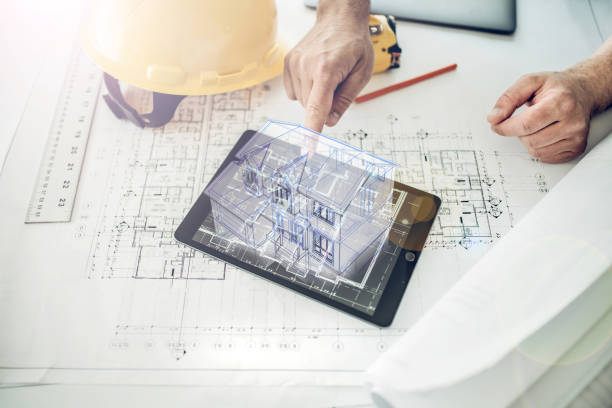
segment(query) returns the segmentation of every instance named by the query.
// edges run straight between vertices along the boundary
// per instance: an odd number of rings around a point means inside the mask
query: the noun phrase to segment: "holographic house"
[[[334,139],[322,135],[298,125],[280,122],[268,122],[236,155],[237,159],[229,164],[204,190],[211,200],[215,232],[227,239],[236,239],[283,266],[287,272],[304,278],[310,273],[335,283],[341,280],[356,286],[363,286],[375,259],[387,237],[392,218],[393,177],[395,164]]]

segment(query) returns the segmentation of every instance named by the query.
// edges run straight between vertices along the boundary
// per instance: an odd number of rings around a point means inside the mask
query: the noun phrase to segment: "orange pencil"
[[[387,87],[359,96],[355,99],[355,103],[361,103],[375,98],[405,87],[409,86],[428,79],[453,70],[457,68],[457,64],[453,64],[442,68],[422,75]]]

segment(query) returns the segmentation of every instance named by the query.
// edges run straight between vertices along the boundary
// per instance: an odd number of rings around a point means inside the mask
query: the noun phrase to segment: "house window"
[[[323,205],[317,201],[313,201],[313,215],[314,215],[332,225],[334,225],[335,219],[335,212],[329,208]]]
[[[286,187],[281,185],[277,185],[275,190],[274,193],[274,202],[276,202],[285,203],[289,201],[289,191]]]
[[[332,242],[324,235],[316,231],[313,231],[313,252],[318,255],[329,263],[333,265],[334,261],[334,247]]]
[[[257,175],[256,171],[251,168],[247,168],[249,167],[243,169],[243,180],[246,186],[250,188],[255,188],[255,187],[257,183]]]
[[[291,226],[291,234],[290,238],[291,242],[298,244],[304,249],[304,227],[301,225],[295,222],[293,222]]]
[[[365,216],[369,215],[372,212],[377,194],[374,190],[364,187],[361,192],[361,203],[362,215]]]

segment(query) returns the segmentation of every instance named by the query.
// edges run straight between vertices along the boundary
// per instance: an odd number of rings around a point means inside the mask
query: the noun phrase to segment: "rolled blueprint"
[[[366,378],[374,400],[379,406],[408,407],[500,407],[509,405],[540,377],[612,307],[612,135],[596,146],[529,212],[519,224],[490,251],[400,340],[369,368]],[[593,348],[601,347],[610,340],[612,333],[608,333]],[[585,351],[584,359],[598,350]]]

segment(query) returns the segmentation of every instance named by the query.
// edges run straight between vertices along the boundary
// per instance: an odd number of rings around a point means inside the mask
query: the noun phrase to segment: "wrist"
[[[370,0],[320,0],[317,7],[317,23],[324,22],[329,20],[333,21],[333,24],[338,24],[342,25],[346,23],[354,25],[367,27],[369,19],[370,4]]]
[[[598,113],[609,107],[612,103],[612,56],[602,55],[596,55],[568,69],[566,72],[572,75],[578,82],[579,86],[583,89],[586,96],[591,115]]]

